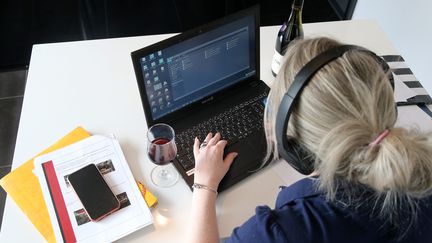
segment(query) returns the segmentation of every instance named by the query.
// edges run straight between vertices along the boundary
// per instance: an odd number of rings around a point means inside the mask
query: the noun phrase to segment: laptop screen
[[[144,83],[145,91],[153,120],[161,118],[188,105],[211,95],[256,74],[256,24],[255,15],[247,15],[215,28],[201,32],[188,39],[184,39],[179,42],[157,49],[152,52],[140,57],[139,62]]]

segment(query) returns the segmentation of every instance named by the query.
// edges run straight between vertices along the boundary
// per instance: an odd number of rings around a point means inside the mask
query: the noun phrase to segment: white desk
[[[178,242],[180,237],[189,226],[186,224],[190,210],[191,192],[182,179],[174,187],[167,189],[155,188],[149,180],[149,173],[154,165],[148,161],[145,150],[146,142],[146,123],[130,56],[131,52],[171,35],[149,36],[62,43],[35,45],[33,48],[14,157],[13,166],[15,168],[51,144],[77,126],[82,126],[93,134],[115,133],[118,138],[135,177],[146,184],[159,198],[159,205],[152,211],[154,218],[154,226],[136,232],[120,240],[131,242]],[[221,236],[228,236],[234,227],[239,225],[254,214],[255,205],[266,204],[273,206],[279,185],[292,183],[301,177],[285,163],[279,162],[243,181],[219,196],[217,204],[218,219]],[[379,54],[397,54],[386,36],[374,21],[349,21],[328,23],[304,24],[305,36],[330,36],[342,41],[367,47]],[[0,240],[2,242],[41,242],[43,238],[11,199],[7,197]],[[270,70],[274,41],[279,27],[263,27],[261,31],[261,79],[270,84],[273,79]],[[414,114],[421,113],[417,108],[412,107]],[[409,124],[410,120],[401,123]]]

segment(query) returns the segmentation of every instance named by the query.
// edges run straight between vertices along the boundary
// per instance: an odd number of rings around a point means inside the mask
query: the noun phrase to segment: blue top
[[[271,209],[267,206],[260,206],[256,208],[256,214],[242,225],[234,230],[231,236],[226,242],[303,242],[330,242],[334,243],[341,242],[357,242],[361,243],[386,242],[432,242],[432,200],[422,200],[416,223],[413,227],[409,227],[401,241],[401,231],[391,227],[390,224],[370,215],[374,215],[371,209],[356,210],[341,203],[333,203],[326,200],[324,194],[316,190],[314,183],[315,178],[305,178],[288,187],[281,190],[277,199],[275,209]],[[372,206],[375,201],[371,201]],[[367,196],[363,201],[367,200]]]

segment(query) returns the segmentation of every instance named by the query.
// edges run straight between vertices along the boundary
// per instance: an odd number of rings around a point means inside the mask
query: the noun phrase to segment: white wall
[[[432,1],[428,0],[358,0],[352,19],[376,19],[381,27],[386,33],[395,47],[403,57],[408,65],[430,95],[432,95],[432,5]]]

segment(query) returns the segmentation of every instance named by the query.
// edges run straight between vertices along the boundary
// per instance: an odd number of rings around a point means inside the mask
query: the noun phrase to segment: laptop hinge
[[[249,83],[251,87],[255,87],[259,85],[261,83],[260,80],[255,80]]]

